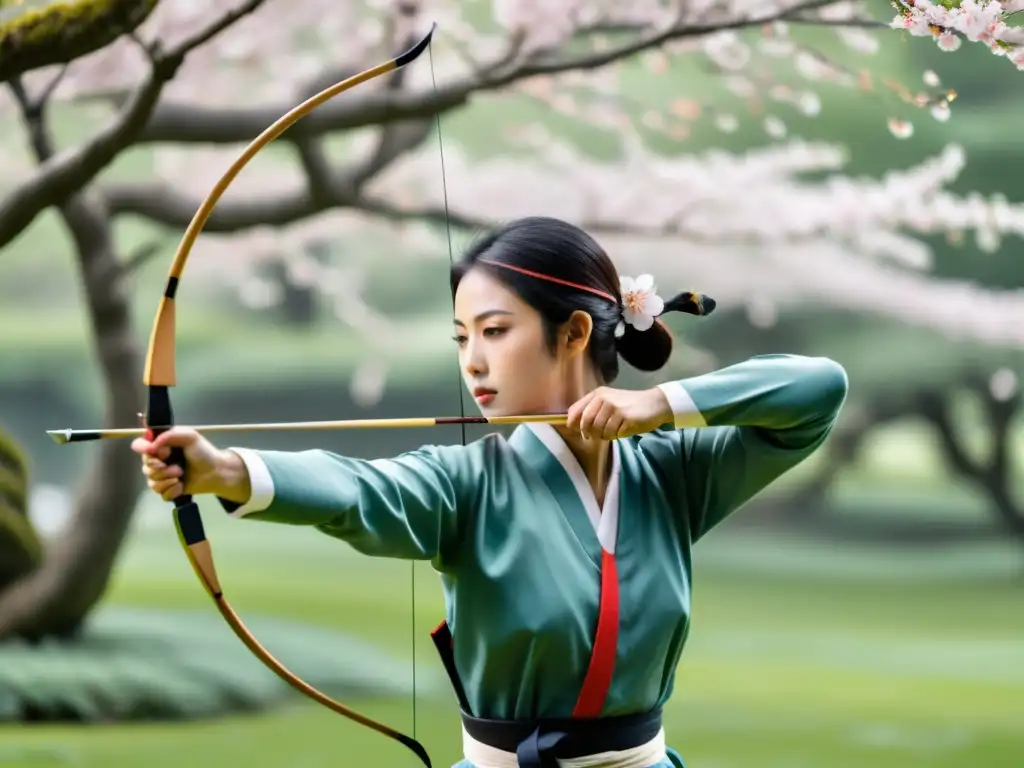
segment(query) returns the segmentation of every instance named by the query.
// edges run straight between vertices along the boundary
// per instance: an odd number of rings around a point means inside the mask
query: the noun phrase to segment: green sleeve
[[[429,560],[438,571],[450,570],[457,548],[460,504],[453,451],[465,448],[429,446],[388,459],[369,460],[350,458],[321,450],[297,452],[262,451],[234,448],[248,467],[252,490],[249,502],[233,510],[225,503],[232,516],[284,524],[312,526],[368,555],[404,559]]]
[[[704,375],[660,385],[673,409],[678,438],[680,496],[685,500],[691,540],[696,541],[783,474],[814,453],[830,433],[846,399],[849,381],[842,366],[828,358],[791,355],[765,355]]]

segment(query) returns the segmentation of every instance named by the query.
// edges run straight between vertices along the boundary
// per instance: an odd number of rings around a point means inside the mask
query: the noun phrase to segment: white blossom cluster
[[[899,14],[891,22],[892,27],[918,37],[933,37],[941,50],[951,52],[959,49],[963,39],[987,46],[993,54],[1007,58],[1019,70],[1024,70],[1024,28],[1006,23],[1012,16],[1024,9],[1024,0],[940,0],[936,3],[929,0],[893,0]]]
[[[435,139],[387,161],[345,205],[282,227],[255,227],[201,238],[189,267],[235,285],[246,304],[260,308],[280,300],[281,290],[260,265],[282,261],[292,284],[318,288],[342,322],[387,345],[389,324],[362,299],[366,277],[351,260],[310,258],[310,245],[371,240],[400,258],[448,255],[448,245],[421,222],[437,222],[447,203],[456,218],[489,223],[540,212],[576,221],[601,236],[626,274],[654,273],[659,280],[690,279],[728,305],[745,304],[753,321],[767,323],[786,302],[815,301],[878,313],[980,342],[1024,346],[1024,293],[988,291],[969,283],[940,282],[929,275],[932,236],[965,243],[965,250],[993,251],[1005,237],[1024,237],[1024,208],[998,198],[948,192],[965,163],[964,151],[954,146],[919,166],[867,179],[845,175],[846,153],[841,146],[792,140],[784,111],[813,118],[823,111],[818,85],[841,85],[869,98],[881,96],[948,121],[951,98],[933,72],[924,73],[924,88],[898,84],[899,77],[836,61],[792,30],[816,26],[820,35],[836,35],[857,56],[874,54],[890,26],[914,36],[932,36],[944,50],[955,50],[962,39],[980,43],[1024,69],[1024,37],[1010,22],[1024,0],[894,0],[899,16],[890,24],[870,17],[864,0],[435,0],[372,0],[363,3],[294,0],[268,3],[190,54],[161,96],[164,103],[238,114],[270,105],[290,107],[331,79],[382,61],[411,33],[439,25],[428,59],[408,70],[404,90],[413,97],[460,86],[476,97],[527,96],[553,114],[621,138],[620,157],[599,163],[539,125],[517,125],[515,136],[496,137],[497,155],[472,159],[445,141],[446,201]],[[146,63],[137,41],[125,38],[70,65],[53,97],[94,106],[104,120],[142,78]],[[170,144],[157,144],[151,182],[185,203],[201,199],[240,151],[239,145]],[[245,170],[224,198],[223,205],[261,210],[287,194],[300,196],[309,184],[292,147],[262,156]],[[768,145],[748,152],[663,155],[650,150],[637,128],[685,142],[702,120],[729,135],[751,116],[759,122]],[[623,84],[623,63],[641,61],[651,79],[666,74],[677,56],[697,57],[716,86],[711,95],[684,83],[662,104]],[[162,0],[135,38],[172,45],[223,11],[225,4],[190,0]],[[372,125],[322,138],[337,169],[351,167],[377,150],[380,128]],[[1,167],[7,186],[28,175],[17,114],[3,114]],[[387,81],[381,77],[350,98],[384,98]],[[903,139],[914,132],[909,120],[893,116],[888,128]],[[31,73],[27,83],[36,89],[52,80],[54,70]],[[772,78],[776,64],[797,76]],[[363,384],[382,380],[377,370],[362,377]],[[500,153],[519,142],[515,159]],[[0,108],[12,105],[5,91]]]
[[[670,159],[645,153],[634,135],[628,143],[625,159],[600,163],[582,156],[570,146],[537,135],[535,164],[502,158],[480,163],[453,150],[445,153],[449,205],[460,214],[485,220],[494,215],[492,200],[501,199],[501,219],[544,211],[582,224],[607,243],[625,274],[652,271],[662,284],[664,276],[700,283],[678,285],[744,303],[752,296],[782,304],[807,301],[882,314],[907,323],[989,343],[1024,346],[1024,292],[991,291],[967,282],[944,283],[929,277],[933,253],[924,238],[938,236],[959,242],[972,233],[974,246],[985,253],[995,250],[1004,238],[1024,238],[1024,205],[1008,203],[1002,196],[954,195],[947,190],[965,165],[965,152],[955,145],[914,168],[891,171],[878,179],[852,178],[841,173],[846,160],[842,147],[793,141],[739,154],[716,152]],[[377,180],[377,194],[403,200],[406,208],[440,209],[444,191],[437,180],[437,159],[421,156],[408,159]]]
[[[993,252],[1007,238],[1024,239],[1024,207],[1000,196],[956,195],[949,191],[967,161],[963,149],[954,145],[915,167],[887,172],[880,178],[853,178],[843,173],[848,155],[842,146],[793,140],[735,154],[718,151],[668,158],[646,151],[637,133],[623,132],[623,156],[598,162],[538,128],[522,140],[533,150],[533,162],[511,157],[470,158],[455,145],[444,148],[444,181],[436,148],[409,155],[376,178],[366,190],[367,197],[398,214],[395,219],[368,219],[357,210],[331,211],[290,226],[208,238],[197,246],[193,268],[237,283],[244,301],[254,307],[274,304],[280,289],[261,275],[267,262],[283,261],[293,283],[318,287],[345,324],[369,332],[389,325],[360,298],[367,277],[351,258],[325,262],[309,258],[308,247],[330,238],[359,239],[397,259],[424,258],[447,261],[449,245],[444,227],[426,228],[422,221],[443,224],[446,199],[451,213],[474,221],[493,222],[541,212],[579,223],[605,243],[623,274],[653,273],[662,284],[709,292],[728,306],[745,306],[756,323],[770,323],[779,309],[803,302],[872,313],[960,338],[991,344],[1024,347],[1024,291],[993,291],[966,281],[940,281],[930,276],[933,255],[927,239],[937,237],[961,244],[966,251]],[[200,165],[215,165],[208,159],[183,173],[201,179]],[[298,182],[278,175],[281,184]]]

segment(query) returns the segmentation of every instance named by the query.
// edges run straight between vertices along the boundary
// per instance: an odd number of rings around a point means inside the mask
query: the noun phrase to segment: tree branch
[[[186,55],[191,51],[202,46],[227,29],[262,6],[266,0],[247,0],[243,4],[227,12],[204,27],[191,36],[187,37],[167,52],[167,57],[179,57],[183,60]]]
[[[327,161],[312,145],[306,145],[300,152],[307,175],[307,185],[302,189],[271,196],[237,200],[222,200],[211,214],[204,230],[213,233],[234,233],[261,226],[284,226],[295,223],[332,209],[352,207],[367,209],[360,200],[359,189],[364,182],[420,143],[430,130],[421,125],[390,133],[369,161],[343,172],[334,172],[326,165]],[[110,215],[133,215],[174,228],[186,227],[201,203],[200,197],[181,192],[167,184],[124,183],[105,186],[104,193]]]
[[[836,0],[805,0],[805,2],[791,8],[749,18],[742,18],[708,24],[693,25],[685,23],[674,25],[667,29],[650,33],[620,46],[590,54],[560,57],[544,62],[534,63],[526,62],[511,68],[506,72],[492,70],[485,73],[483,91],[503,87],[513,82],[535,76],[548,76],[568,71],[592,70],[600,68],[670,42],[704,36],[725,31],[735,31],[762,26],[780,21],[788,21],[803,13],[836,4]]]
[[[350,205],[371,214],[397,222],[422,221],[443,225],[448,220],[453,226],[473,230],[487,229],[496,225],[498,221],[481,218],[433,205],[400,207],[380,198],[361,196]],[[629,235],[641,237],[659,237],[684,236],[693,241],[699,241],[703,238],[697,233],[687,231],[678,221],[683,217],[682,213],[664,226],[650,227],[639,225],[622,225],[600,220],[589,220],[578,222],[586,230],[596,235]],[[792,242],[797,242],[797,238],[793,238]]]
[[[311,202],[315,201],[321,204],[328,204],[333,197],[334,180],[330,160],[320,139],[311,138],[296,142],[296,149],[299,160],[307,180],[307,189]]]
[[[418,221],[436,224],[443,224],[450,222],[452,226],[473,231],[485,230],[494,226],[496,222],[489,220],[461,214],[450,209],[446,211],[444,207],[432,206],[426,206],[415,208],[401,208],[379,198],[361,197],[355,205],[362,211],[394,221],[399,222]]]
[[[955,426],[951,400],[941,390],[925,389],[917,394],[916,399],[917,410],[935,428],[943,454],[950,467],[961,475],[976,482],[984,475],[984,467],[970,456],[962,442]]]
[[[795,13],[832,4],[835,0],[811,0],[796,7],[770,15],[718,25],[674,27],[599,54],[580,55],[547,62],[511,65],[498,72],[493,67],[435,92],[410,93],[400,89],[399,71],[386,92],[334,100],[306,117],[278,139],[295,145],[308,180],[307,188],[267,198],[222,202],[210,217],[206,229],[215,233],[232,233],[263,225],[284,226],[313,216],[331,208],[351,207],[395,219],[445,220],[444,209],[399,210],[382,201],[364,197],[359,193],[364,183],[424,140],[431,128],[427,117],[465,103],[472,93],[501,88],[517,79],[578,69],[597,68],[671,40],[708,34],[719,29],[759,26]],[[242,109],[201,108],[167,104],[159,106],[139,141],[163,140],[178,143],[231,143],[251,139],[286,111],[286,107]],[[163,184],[122,183],[106,186],[105,192],[112,215],[134,215],[172,227],[185,227],[202,201]],[[342,174],[331,174],[325,156],[311,145],[312,139],[325,133],[372,125],[385,127],[379,144],[369,161]],[[477,229],[488,225],[484,221],[452,214],[452,224]]]
[[[150,240],[140,245],[127,254],[121,263],[123,274],[127,276],[135,273],[157,256],[171,243],[172,239],[167,237],[163,237]]]
[[[87,184],[142,132],[150,118],[165,84],[173,78],[186,56],[196,45],[200,45],[246,14],[258,8],[266,0],[249,0],[244,5],[227,13],[192,37],[162,53],[156,46],[149,50],[150,70],[147,78],[132,94],[123,107],[106,126],[88,141],[78,147],[54,154],[41,164],[34,175],[23,182],[0,202],[0,247],[7,244],[31,224],[40,213],[52,205],[59,204]]]
[[[987,496],[995,513],[1011,532],[1024,538],[1024,509],[1013,497],[1010,454],[1011,450],[1009,434],[1014,417],[1024,398],[1018,392],[1002,402],[993,396],[982,379],[976,375],[967,377],[966,385],[974,391],[982,401],[986,416],[989,440],[991,448],[987,461],[973,459],[969,454],[961,432],[955,426],[952,397],[942,390],[926,389],[918,394],[916,401],[918,411],[935,429],[943,455],[949,467]]]
[[[448,85],[418,92],[392,90],[384,93],[347,94],[324,105],[294,126],[277,140],[290,142],[334,132],[432,117],[467,104],[475,94],[497,90],[524,79],[573,71],[598,69],[669,42],[704,36],[720,31],[754,28],[777,21],[811,22],[800,14],[836,4],[837,0],[810,0],[792,8],[749,18],[709,24],[679,24],[600,52],[523,60],[503,55],[479,70]],[[208,107],[176,100],[162,100],[153,112],[147,126],[137,136],[136,143],[221,144],[248,142],[293,106],[292,100],[258,107]],[[107,94],[117,105],[125,96]],[[316,81],[322,85],[323,76],[318,76]]]
[[[329,102],[310,114],[278,138],[277,142],[293,142],[330,133],[402,121],[427,118],[463,105],[478,87],[478,80],[467,80],[433,91],[378,94],[346,94]],[[138,135],[135,143],[226,144],[249,142],[295,105],[289,102],[256,107],[225,108],[204,106],[172,101],[162,101],[155,109],[147,126]]]
[[[281,226],[296,222],[333,208],[350,207],[357,201],[363,185],[406,153],[418,147],[430,132],[432,125],[430,118],[382,125],[376,149],[367,158],[340,172],[333,168],[319,137],[300,134],[293,142],[306,178],[306,187],[301,191],[284,193],[275,197],[222,202],[212,214],[205,229],[211,232],[228,233],[265,225]],[[105,191],[108,208],[112,215],[134,214],[169,226],[186,226],[202,201],[175,191],[164,185],[136,184],[109,185]],[[405,70],[399,70],[389,79],[387,93],[399,93],[406,81]],[[400,47],[404,50],[414,42],[414,38],[403,40]]]
[[[430,118],[423,118],[416,120],[382,125],[376,149],[365,161],[350,168],[345,174],[354,188],[358,190],[368,181],[387,167],[402,155],[418,146],[428,135],[433,124]],[[391,94],[403,92],[407,83],[409,70],[404,68],[398,70],[389,78],[385,92]],[[410,34],[398,43],[402,50],[408,50],[416,42],[417,34]]]
[[[349,203],[349,199],[334,188],[326,198],[316,199],[308,188],[272,197],[239,201],[231,200],[221,201],[211,214],[203,230],[212,233],[232,233],[260,226],[284,226],[313,216],[332,207],[346,207]],[[201,199],[178,191],[165,184],[126,184],[108,186],[104,191],[109,210],[115,215],[136,215],[157,223],[180,229],[188,225],[201,203]]]

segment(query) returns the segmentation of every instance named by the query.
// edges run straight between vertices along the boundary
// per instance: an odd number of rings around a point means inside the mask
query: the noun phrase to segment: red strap
[[[600,717],[612,679],[616,657],[619,626],[619,586],[615,556],[606,550],[602,550],[600,607],[597,628],[589,668],[573,712],[573,717],[582,718]]]

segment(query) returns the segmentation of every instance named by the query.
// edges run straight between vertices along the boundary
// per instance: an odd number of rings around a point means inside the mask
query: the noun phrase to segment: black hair
[[[619,374],[619,355],[632,366],[643,371],[656,371],[668,363],[673,347],[673,336],[658,319],[648,331],[638,331],[627,323],[623,335],[616,337],[615,332],[623,315],[619,275],[610,257],[594,238],[580,228],[561,220],[548,217],[529,217],[515,220],[477,240],[451,269],[451,284],[453,295],[462,279],[472,268],[482,269],[509,288],[540,314],[548,347],[553,353],[557,343],[557,330],[577,310],[589,313],[593,323],[589,347],[590,358],[605,384],[611,384]],[[711,313],[715,301],[700,294],[685,292],[666,302],[664,312],[681,311],[699,315]],[[564,281],[609,295],[612,299],[558,282]],[[516,270],[524,270],[544,276],[536,277]]]

